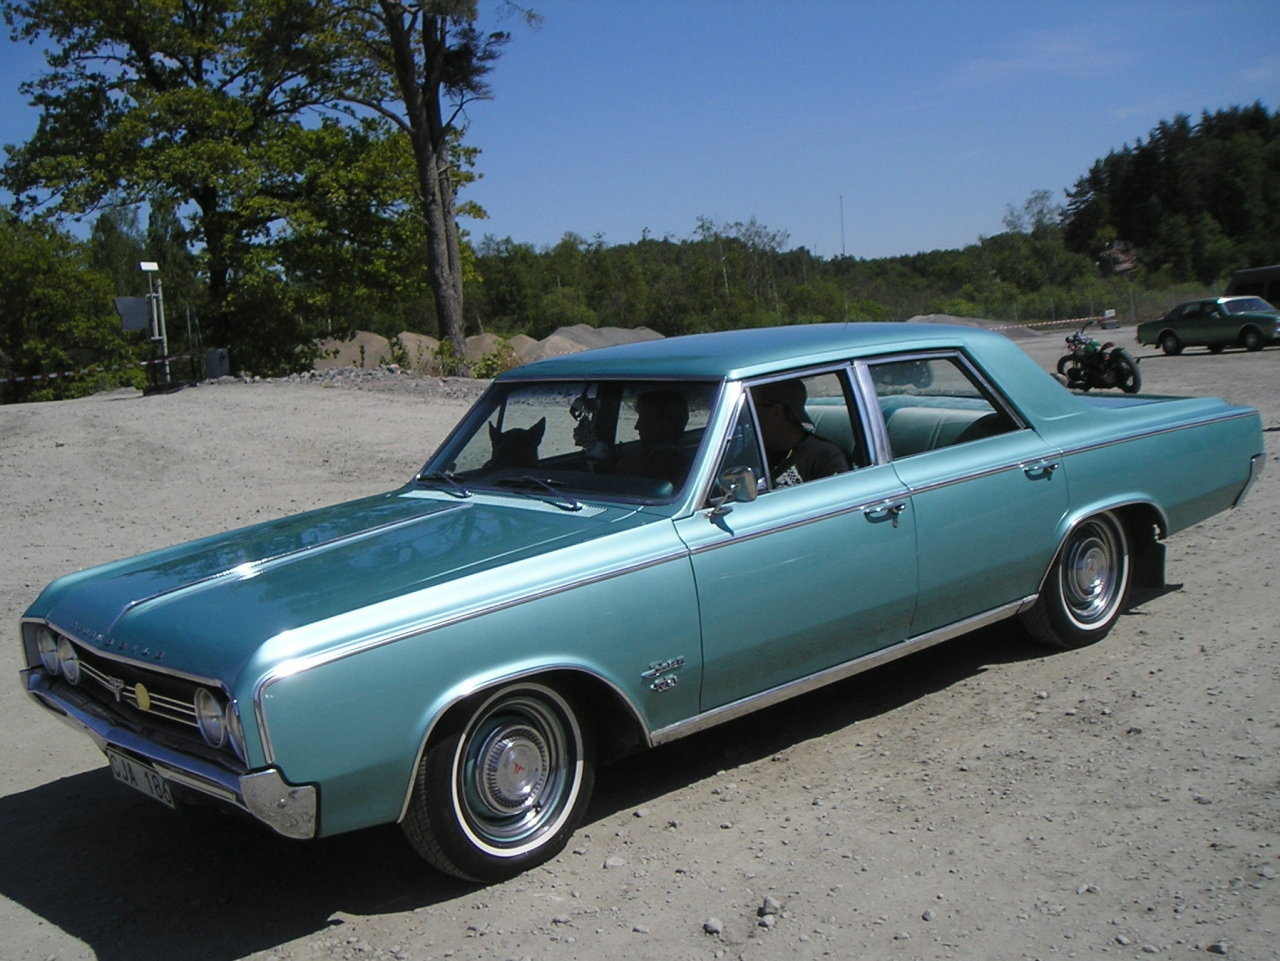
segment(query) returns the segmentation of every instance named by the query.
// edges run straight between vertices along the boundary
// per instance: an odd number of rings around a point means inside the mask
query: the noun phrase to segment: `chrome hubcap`
[[[1119,602],[1126,574],[1125,567],[1127,563],[1118,531],[1109,523],[1093,520],[1072,538],[1062,569],[1063,594],[1069,616],[1080,626],[1087,629],[1109,617]]]
[[[526,726],[500,729],[493,734],[479,753],[480,762],[477,766],[478,790],[486,805],[499,814],[513,814],[535,803],[546,785],[549,758],[546,741],[538,732]]]
[[[536,687],[529,690],[500,695],[478,713],[461,741],[455,764],[455,805],[465,831],[482,847],[505,855],[531,849],[552,833],[570,812],[581,782],[582,741],[579,728],[569,706],[553,691]]]

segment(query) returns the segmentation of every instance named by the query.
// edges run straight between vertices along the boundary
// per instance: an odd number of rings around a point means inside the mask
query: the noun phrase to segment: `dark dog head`
[[[545,416],[529,428],[514,428],[503,431],[496,428],[492,423],[488,425],[492,454],[489,466],[495,468],[528,467],[533,466],[538,462],[538,448],[545,432],[546,424]]]

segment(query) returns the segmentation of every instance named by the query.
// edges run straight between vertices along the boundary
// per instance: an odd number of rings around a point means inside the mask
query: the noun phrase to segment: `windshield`
[[[1258,297],[1248,297],[1224,301],[1223,305],[1229,314],[1237,314],[1260,311],[1272,311],[1276,309],[1268,302]]]
[[[418,476],[418,483],[438,485],[461,497],[473,489],[517,490],[573,508],[577,497],[645,503],[667,502],[678,496],[689,478],[718,390],[717,383],[646,381],[499,382],[482,398]]]

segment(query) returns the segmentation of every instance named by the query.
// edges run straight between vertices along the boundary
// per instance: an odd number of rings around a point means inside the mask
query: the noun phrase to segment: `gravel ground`
[[[299,844],[213,810],[174,815],[115,785],[95,748],[30,703],[13,680],[20,666],[16,642],[0,648],[0,706],[7,734],[0,742],[0,959],[169,959],[532,959],[873,959],[1280,958],[1280,651],[1276,605],[1280,350],[1168,358],[1138,349],[1148,392],[1215,395],[1262,408],[1271,464],[1247,503],[1169,541],[1169,590],[1143,599],[1097,647],[1046,654],[1010,624],[978,632],[858,678],[604,769],[586,824],[558,860],[503,885],[479,889],[436,875],[413,858],[394,827]],[[393,487],[417,468],[483,385],[377,369],[250,383],[231,380],[147,398],[127,391],[67,402],[0,407],[0,504],[8,546],[0,563],[0,613],[11,627],[45,582],[70,570],[242,524]],[[1018,340],[1042,366],[1052,367],[1061,334]]]

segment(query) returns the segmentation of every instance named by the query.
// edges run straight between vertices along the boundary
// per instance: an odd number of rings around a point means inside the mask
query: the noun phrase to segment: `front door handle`
[[[1060,463],[1044,460],[1033,463],[1023,465],[1024,472],[1029,479],[1036,480],[1044,479],[1046,480],[1051,479],[1055,471],[1060,468]]]
[[[880,504],[865,508],[863,512],[865,518],[873,523],[878,523],[889,519],[895,528],[899,526],[899,516],[906,508],[906,502],[893,502]]]

